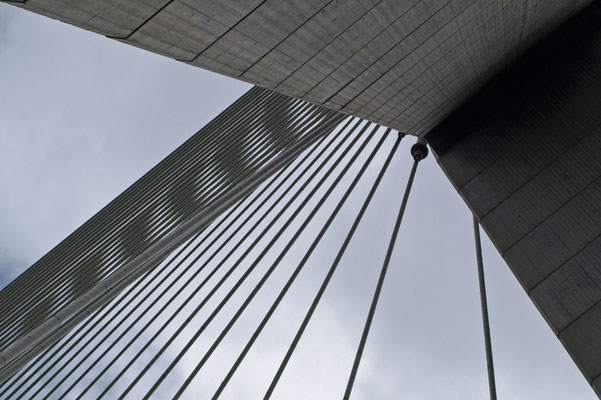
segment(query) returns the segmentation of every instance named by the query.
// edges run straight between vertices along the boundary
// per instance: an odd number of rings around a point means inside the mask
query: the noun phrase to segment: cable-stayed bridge
[[[128,346],[154,352],[146,369],[135,368],[135,378],[127,386],[119,382],[132,366],[122,365],[111,349],[126,350],[127,332],[116,342],[111,330],[119,335],[137,319],[150,326],[157,321],[177,339],[178,328],[167,322],[188,297],[171,297],[180,288],[201,311],[205,297],[173,280],[179,273],[195,287],[228,281],[238,271],[265,267],[266,281],[284,257],[287,246],[274,245],[281,235],[303,236],[302,217],[311,222],[332,193],[340,195],[339,181],[362,180],[359,160],[369,167],[378,159],[381,173],[399,138],[408,133],[426,138],[438,161],[589,382],[598,391],[601,364],[599,360],[598,189],[597,135],[598,7],[594,2],[379,1],[253,2],[167,1],[157,2],[51,2],[31,0],[14,4],[152,51],[275,90],[253,89],[0,293],[3,300],[0,362],[4,379],[3,397],[61,397],[127,394],[156,364],[162,353],[151,343],[133,342]],[[222,244],[234,241],[242,247],[258,245],[257,252],[232,253],[233,267],[220,249],[211,260],[235,269],[210,271],[200,263]],[[67,368],[65,363],[86,346],[112,346],[104,360],[115,360],[102,372],[89,363],[103,360],[98,354]],[[222,308],[215,310],[181,348],[182,359]],[[177,363],[176,358],[147,389],[148,395],[156,393]],[[212,356],[209,350],[188,373],[191,380]],[[230,229],[253,230],[246,238],[233,235]],[[230,310],[233,326],[244,311]],[[79,381],[94,376],[82,393]],[[236,371],[236,363],[223,380],[224,386]],[[320,215],[326,231],[331,218]],[[177,386],[185,393],[188,379]],[[196,312],[183,306],[187,316]],[[329,207],[335,220],[336,205]]]

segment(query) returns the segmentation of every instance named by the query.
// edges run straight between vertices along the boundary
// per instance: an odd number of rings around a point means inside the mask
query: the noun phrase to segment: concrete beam
[[[298,0],[292,1],[266,0],[27,0],[9,3],[119,40],[162,55],[350,114],[414,135],[426,133],[456,109],[489,79],[541,37],[593,0],[530,0],[525,3],[518,0]]]
[[[590,7],[565,26],[548,37],[495,78],[459,109],[429,133],[427,137],[439,163],[460,194],[478,218],[489,236],[537,307],[595,390],[600,394],[601,356],[601,205],[601,129],[601,3]]]

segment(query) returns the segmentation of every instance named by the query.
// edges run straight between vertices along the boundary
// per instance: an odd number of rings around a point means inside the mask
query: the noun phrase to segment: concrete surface
[[[547,38],[487,85],[455,113],[427,135],[439,163],[466,202],[478,217],[482,225],[522,285],[599,396],[601,391],[601,7],[598,3],[559,31]]]
[[[27,0],[7,2],[175,59],[367,119],[409,134],[419,135],[427,132],[461,104],[485,82],[520,54],[530,45],[591,1],[587,0],[299,0],[292,1],[270,0]]]
[[[592,1],[586,0],[299,0],[25,0],[10,3],[159,54],[383,124],[408,134],[426,135],[442,168],[475,214],[523,286],[598,394],[601,390],[601,94],[601,12],[598,3],[523,55],[526,50]]]

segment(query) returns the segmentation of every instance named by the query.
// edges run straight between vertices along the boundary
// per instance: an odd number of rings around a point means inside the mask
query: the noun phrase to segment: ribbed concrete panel
[[[593,381],[593,387],[596,393],[601,393],[601,376]]]
[[[582,315],[590,308],[601,301],[601,262],[601,238],[597,238],[588,245],[544,280],[531,290],[531,296],[545,312],[549,321],[557,331],[563,330],[572,322]]]
[[[127,38],[127,42],[143,48],[155,48],[158,53],[178,59],[186,60],[191,59],[204,50],[227,31],[228,27],[205,14],[197,11],[188,4],[182,1],[174,1],[164,8],[162,12],[142,26],[137,31]]]
[[[572,356],[577,359],[584,374],[587,379],[595,379],[601,375],[601,349],[599,345],[599,339],[601,336],[601,304],[597,304],[560,333],[560,338],[563,343],[569,350]]]
[[[489,83],[455,113],[438,126],[427,136],[440,164],[461,195],[472,209],[520,282],[596,391],[600,395],[601,355],[601,156],[601,18],[601,3],[596,3],[556,33],[547,38]]]
[[[139,0],[131,1],[109,0],[27,0],[11,3],[175,59],[367,119],[410,134],[420,135],[427,132],[457,108],[487,81],[537,40],[591,2],[587,0],[298,0],[291,1],[271,0]]]
[[[507,197],[507,200],[497,206],[483,218],[483,223],[495,228],[489,232],[494,235],[500,248],[506,250],[512,245],[525,236],[531,228],[545,220],[549,215],[583,190],[601,174],[601,160],[599,156],[601,152],[601,129],[597,128],[594,132],[580,140],[531,179],[528,184],[524,185]],[[520,219],[511,224],[505,224],[504,218],[508,213],[521,215]],[[538,198],[545,198],[545,204],[540,204],[531,200]]]
[[[69,23],[100,34],[116,37],[126,37],[150,18],[169,2],[168,0],[103,0],[99,1],[91,0],[80,1],[76,0],[27,0],[16,4],[26,9]]]
[[[601,180],[597,180],[585,190],[559,208],[540,224],[535,226],[526,236],[504,253],[505,258],[510,265],[518,265],[524,270],[520,274],[524,285],[528,288],[532,288],[542,281],[551,273],[561,266],[580,251],[601,233]],[[544,198],[539,198],[540,201],[544,202]]]

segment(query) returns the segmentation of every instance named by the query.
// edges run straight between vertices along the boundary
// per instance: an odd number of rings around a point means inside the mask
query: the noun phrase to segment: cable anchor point
[[[428,149],[426,139],[423,137],[419,137],[417,141],[411,148],[411,155],[413,156],[414,160],[419,162],[420,161],[426,158],[429,152]]]

